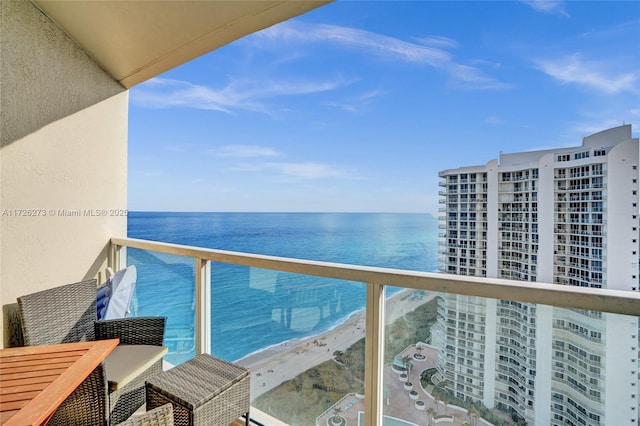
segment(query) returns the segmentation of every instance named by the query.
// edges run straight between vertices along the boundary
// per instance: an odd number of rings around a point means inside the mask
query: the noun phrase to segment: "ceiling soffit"
[[[324,0],[311,1],[96,1],[34,0],[34,4],[46,14],[93,57],[101,67],[126,88],[131,87],[242,37],[316,8],[329,2]]]

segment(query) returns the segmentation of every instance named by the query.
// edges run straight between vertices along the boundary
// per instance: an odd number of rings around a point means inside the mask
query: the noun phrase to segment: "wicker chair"
[[[114,320],[96,321],[96,280],[94,279],[53,288],[17,298],[22,337],[11,337],[18,342],[22,339],[25,345],[39,345],[119,338],[121,343],[97,370],[58,409],[48,425],[94,425],[117,424],[129,418],[145,401],[145,381],[162,371],[162,356],[167,348],[162,348],[166,319],[162,317],[127,318]],[[113,373],[108,364],[130,359],[125,351],[131,350],[148,350],[154,353],[152,364],[141,371],[134,370],[138,375],[133,378],[131,372],[125,377]],[[139,359],[147,353],[136,356],[142,365],[149,363]],[[117,356],[119,361],[113,361]]]
[[[174,426],[173,408],[172,404],[165,404],[165,405],[158,407],[143,414],[133,416],[124,422],[117,425],[118,426]]]

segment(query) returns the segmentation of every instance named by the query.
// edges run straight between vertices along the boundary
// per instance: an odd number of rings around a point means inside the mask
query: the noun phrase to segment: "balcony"
[[[424,406],[417,406],[392,367],[403,359],[411,359],[413,367],[408,376],[421,401],[431,408],[435,402],[420,385],[420,374],[436,366],[437,357],[450,358],[453,353],[472,363],[491,355],[485,352],[484,335],[477,327],[465,328],[474,337],[454,339],[448,344],[442,327],[434,326],[431,338],[405,343],[394,320],[407,321],[414,309],[431,305],[433,323],[437,315],[457,315],[443,309],[450,305],[449,298],[458,294],[459,301],[468,300],[465,324],[484,323],[484,305],[506,297],[513,301],[516,311],[522,303],[548,304],[528,309],[531,316],[537,310],[565,308],[629,315],[626,327],[637,331],[640,297],[637,293],[399,270],[293,259],[215,250],[125,238],[111,238],[112,266],[135,263],[140,271],[136,302],[139,315],[162,314],[168,317],[167,344],[171,348],[167,360],[175,365],[204,351],[249,366],[252,372],[252,417],[263,424],[325,424],[338,408],[341,416],[356,424],[360,411],[365,425],[380,425],[384,415],[418,423],[424,419]],[[445,381],[434,388],[451,391],[448,412],[467,422],[452,406],[466,403],[455,399],[455,388],[468,383],[458,381],[457,364],[438,366]],[[318,392],[328,401],[309,418],[294,411],[314,404],[305,400]],[[236,350],[242,345],[253,345],[258,352],[266,341],[277,342],[267,351],[246,356]],[[225,296],[231,285],[245,285],[244,297],[231,301]],[[355,306],[363,308],[334,328],[333,320]],[[224,320],[231,316],[242,319],[242,329],[232,330]],[[280,399],[286,394],[287,406],[269,405],[270,397],[275,391]],[[333,371],[336,357],[342,365],[356,366],[347,371],[343,367]],[[164,295],[155,306],[144,306],[152,298],[158,299],[159,294]],[[538,366],[537,376],[553,373]],[[260,330],[262,337],[255,337],[251,330]],[[393,396],[389,405],[385,403],[389,391]],[[260,341],[255,342],[247,341],[248,335]],[[588,352],[579,359],[591,359]],[[558,389],[567,387],[559,382]]]
[[[407,320],[416,304],[436,295],[459,295],[452,305],[469,311],[477,308],[478,321],[484,323],[484,305],[503,297],[529,303],[545,303],[560,307],[638,315],[640,304],[636,293],[623,293],[487,279],[391,270],[234,253],[119,238],[108,244],[108,236],[126,233],[126,219],[101,217],[76,222],[50,216],[33,220],[22,218],[19,227],[2,218],[2,299],[12,302],[18,294],[41,290],[74,277],[100,277],[109,251],[113,268],[132,263],[147,267],[146,275],[141,274],[136,302],[138,313],[166,314],[170,321],[166,343],[172,348],[168,360],[176,364],[201,352],[212,352],[236,361],[240,343],[262,349],[260,338],[267,337],[290,350],[300,333],[318,332],[317,337],[285,358],[292,360],[277,371],[255,370],[253,379],[255,400],[272,385],[293,386],[286,403],[291,407],[308,405],[302,397],[307,383],[297,374],[312,365],[301,361],[307,353],[333,357],[335,345],[325,339],[324,327],[351,306],[362,307],[360,322],[346,322],[352,335],[363,335],[362,361],[347,380],[335,370],[313,370],[324,380],[316,390],[332,395],[331,405],[312,420],[321,419],[335,408],[350,416],[355,409],[364,412],[363,423],[369,426],[382,424],[382,415],[403,416],[418,406],[395,404],[407,395],[394,392],[393,405],[384,405],[385,389],[402,392],[385,353],[394,358],[419,354],[418,348],[435,355],[462,348],[438,346],[438,324],[428,347],[410,345],[396,352],[385,345],[387,338],[402,342],[402,329],[394,330],[392,319]],[[4,207],[49,206],[56,208],[95,206],[122,208],[127,207],[127,176],[128,94],[124,90],[241,36],[286,20],[325,2],[195,2],[158,5],[154,2],[48,2],[47,1],[3,2],[3,46],[3,92],[9,101],[2,115],[2,154]],[[220,304],[230,283],[246,284],[247,291],[231,303]],[[484,345],[464,345],[466,361],[484,360]],[[260,410],[272,416],[262,424],[278,424],[274,417],[291,419],[291,413],[275,407]],[[565,202],[569,198],[604,200],[600,192],[556,195]],[[440,183],[442,194],[457,198],[456,177]],[[241,328],[224,328],[224,316],[234,316],[245,320]],[[441,379],[458,380],[451,367],[443,365]],[[478,173],[478,192],[487,193],[486,174]],[[536,197],[507,194],[517,203],[536,201]],[[340,359],[345,366],[358,357],[345,351]],[[278,284],[280,274],[296,281],[297,285]],[[455,389],[464,384],[440,382],[438,388]],[[417,361],[412,378],[419,389],[417,372],[425,361]],[[259,303],[259,296],[274,296],[268,307]],[[484,391],[472,392],[468,385],[465,392],[481,400]],[[257,329],[263,332],[248,339],[246,329]],[[342,385],[351,386],[343,395],[333,398]],[[477,220],[487,230],[487,217],[479,214]],[[316,279],[327,280],[331,283],[317,286]],[[102,25],[87,25],[96,18]],[[127,43],[113,42],[117,35]],[[486,195],[476,198],[479,203],[487,200]],[[109,167],[95,167],[96,161]],[[468,244],[449,243],[462,248]],[[612,388],[623,389],[623,382]],[[299,311],[312,313],[301,317]]]

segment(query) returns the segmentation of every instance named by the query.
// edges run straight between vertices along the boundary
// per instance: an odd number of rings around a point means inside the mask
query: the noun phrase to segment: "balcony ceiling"
[[[285,1],[260,0],[256,1],[103,1],[33,0],[34,4],[55,22],[124,87],[129,88],[188,61],[247,35],[306,12],[329,2],[329,0]]]

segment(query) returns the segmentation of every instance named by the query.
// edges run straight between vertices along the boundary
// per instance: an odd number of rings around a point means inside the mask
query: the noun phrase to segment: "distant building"
[[[485,165],[441,171],[440,271],[444,273],[639,292],[638,265],[639,140],[631,137],[631,125],[623,125],[584,138],[581,146],[501,155]],[[514,421],[522,420],[529,425],[638,425],[639,398],[638,359],[638,318],[590,311],[580,311],[509,301],[448,294],[441,299],[433,343],[439,347],[438,376],[456,397],[511,413]]]

